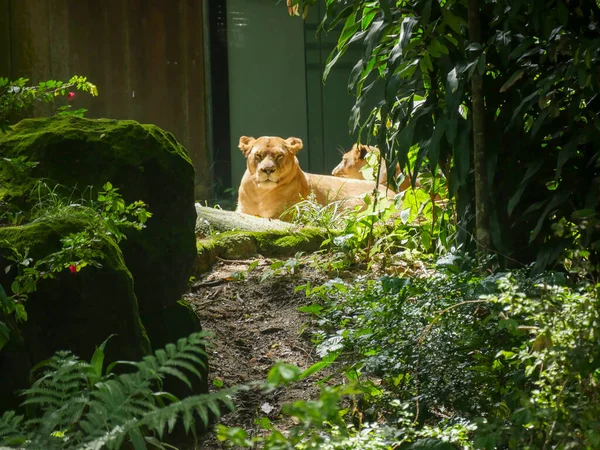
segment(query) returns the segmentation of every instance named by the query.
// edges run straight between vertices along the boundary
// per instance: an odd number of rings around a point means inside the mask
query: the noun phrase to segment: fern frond
[[[180,370],[176,367],[171,367],[165,364],[160,370],[161,378],[165,378],[167,374],[177,378],[183,382],[191,389],[192,385],[187,376]]]
[[[206,367],[206,363],[207,357],[205,352],[200,353],[202,354],[197,355],[190,352],[191,353],[184,353],[180,354],[178,360],[188,361],[199,366],[204,368]]]
[[[25,431],[23,425],[24,417],[15,413],[14,411],[7,411],[0,418],[0,445],[13,445],[19,442],[24,441],[26,436],[22,433]]]
[[[139,421],[140,425],[146,426],[150,429],[156,431],[160,434],[166,424],[169,430],[174,426],[179,415],[184,414],[192,415],[194,411],[200,416],[204,424],[207,425],[209,417],[208,411],[211,410],[216,418],[221,417],[221,410],[220,405],[223,404],[231,410],[235,410],[231,397],[241,389],[238,388],[230,388],[214,393],[191,396],[154,411],[148,414]]]
[[[165,368],[170,368],[174,366],[186,369],[189,372],[195,375],[200,379],[203,377],[193,364],[190,363],[183,358],[179,358],[176,362],[168,362],[165,364]],[[161,369],[161,374],[163,370],[164,369]]]
[[[240,389],[234,388],[216,393],[191,396],[162,408],[155,408],[138,417],[122,422],[102,431],[87,435],[91,440],[85,444],[85,449],[94,450],[104,448],[114,449],[119,447],[126,436],[130,436],[142,427],[156,432],[161,439],[166,428],[170,433],[174,428],[180,416],[183,417],[184,427],[187,433],[194,422],[194,411],[200,416],[206,426],[209,420],[209,410],[218,418],[222,415],[220,405],[225,404],[233,411],[234,407],[231,397]]]
[[[127,433],[124,431],[128,424],[124,424],[114,427],[113,429],[109,430],[103,435],[90,441],[85,443],[81,448],[83,450],[102,450],[106,448],[110,449],[119,447]]]
[[[99,381],[90,364],[81,360],[69,352],[57,352],[54,357],[39,364],[35,368],[41,375],[30,388],[24,391],[24,405],[32,406],[38,415],[29,421],[13,413],[6,413],[0,420],[0,445],[23,444],[24,448],[47,449],[118,449],[127,439],[140,448],[146,448],[142,432],[155,431],[161,438],[165,430],[172,430],[181,418],[186,432],[192,429],[195,414],[207,425],[211,414],[219,418],[223,404],[233,410],[231,398],[236,389],[224,390],[214,394],[192,396],[179,400],[171,394],[160,391],[163,379],[172,376],[191,386],[190,374],[200,378],[202,374],[198,367],[206,367],[205,337],[208,333],[195,333],[186,338],[182,338],[138,362],[129,364],[137,369],[134,373],[104,375]]]

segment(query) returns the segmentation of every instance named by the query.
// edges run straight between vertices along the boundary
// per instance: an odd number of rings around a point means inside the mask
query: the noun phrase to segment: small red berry
[[[67,96],[69,100],[69,101],[73,100],[73,99],[75,96],[76,95],[75,92],[69,92]]]
[[[71,265],[69,268],[69,269],[71,272],[72,273],[76,273],[77,271],[77,266],[75,265]]]

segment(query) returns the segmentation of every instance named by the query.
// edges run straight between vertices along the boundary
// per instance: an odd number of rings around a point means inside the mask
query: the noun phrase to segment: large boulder
[[[30,294],[26,304],[28,320],[18,324],[18,332],[13,332],[7,346],[0,351],[0,411],[14,408],[19,402],[15,392],[29,385],[29,371],[35,364],[48,358],[58,350],[68,349],[88,361],[96,347],[110,335],[114,334],[106,348],[108,360],[138,360],[150,351],[150,344],[139,316],[132,275],[126,267],[121,251],[110,238],[101,237],[99,249],[104,256],[101,262],[102,268],[87,267],[76,273],[66,271],[56,274],[56,278],[39,281],[36,292]],[[0,228],[0,283],[8,289],[16,274],[16,269],[10,258],[15,247],[22,255],[28,248],[28,255],[37,260],[60,249],[60,237],[83,230],[88,224],[81,218],[62,218],[40,219],[24,226]],[[0,321],[7,323],[10,319],[0,314]]]
[[[127,202],[142,200],[148,204],[153,216],[142,233],[133,230],[120,245],[125,261],[135,280],[135,290],[142,316],[155,313],[163,308],[176,304],[186,289],[195,259],[195,245],[194,170],[186,151],[175,139],[173,135],[153,125],[143,125],[133,121],[95,120],[68,116],[20,121],[8,134],[0,135],[0,155],[7,158],[24,157],[38,165],[0,176],[0,201],[10,202],[27,211],[36,200],[31,190],[41,178],[60,185],[65,195],[81,195],[72,191],[75,186],[82,192],[89,186],[97,193],[108,180],[118,188]]]
[[[83,195],[94,198],[108,180],[117,188],[127,203],[138,200],[145,201],[153,215],[143,231],[130,230],[118,246],[109,238],[103,244],[106,256],[101,270],[88,267],[75,274],[66,271],[54,280],[44,280],[27,303],[28,321],[21,326],[21,339],[12,339],[0,353],[0,397],[28,380],[28,368],[60,349],[67,349],[86,359],[111,333],[119,334],[107,346],[107,356],[116,359],[138,359],[152,347],[157,348],[200,329],[199,321],[180,300],[185,291],[196,260],[194,190],[194,170],[184,148],[168,133],[153,125],[143,125],[133,121],[91,120],[68,116],[22,121],[5,134],[0,134],[0,155],[18,164],[0,166],[0,205],[10,205],[27,213],[38,200],[34,187],[42,179],[65,197],[76,198]],[[84,223],[58,223],[40,219],[20,227],[0,227],[0,240],[20,248],[31,247],[30,255],[38,259],[58,249],[60,237],[84,227]],[[0,285],[10,286],[12,272],[2,276],[8,250],[0,249]],[[204,392],[207,385],[200,383],[195,390]]]

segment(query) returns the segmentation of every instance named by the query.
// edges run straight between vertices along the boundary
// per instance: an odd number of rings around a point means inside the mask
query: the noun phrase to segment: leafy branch
[[[75,94],[70,90],[74,89],[89,93],[93,96],[97,96],[98,92],[97,87],[82,76],[75,76],[66,82],[51,80],[41,82],[33,86],[28,86],[29,78],[21,78],[11,82],[8,78],[0,78],[0,133],[7,131],[11,121],[12,116],[22,110],[28,108],[37,102],[52,103],[57,97],[66,95],[72,98]],[[66,113],[64,106],[61,112]]]

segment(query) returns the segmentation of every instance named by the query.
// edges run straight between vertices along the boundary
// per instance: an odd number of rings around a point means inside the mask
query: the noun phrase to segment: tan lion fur
[[[247,159],[247,168],[242,179],[239,190],[237,212],[268,218],[278,218],[290,207],[306,198],[313,192],[318,204],[325,205],[333,201],[344,200],[343,207],[352,208],[358,205],[364,207],[363,195],[374,191],[375,183],[363,180],[351,179],[341,179],[333,176],[305,173],[300,167],[296,154],[303,146],[301,139],[293,137],[286,139],[278,137],[265,136],[257,138],[242,136],[238,146]],[[377,190],[392,199],[396,193],[378,184]]]
[[[333,176],[353,179],[364,180],[363,172],[361,170],[367,163],[366,157],[369,153],[374,152],[379,155],[380,153],[379,148],[362,144],[354,144],[350,150],[343,155],[342,160],[332,171]],[[388,184],[388,174],[386,165],[384,159],[380,158],[381,169],[380,170],[379,183],[385,186]],[[411,184],[410,178],[407,174],[397,190],[401,192],[409,188]],[[397,163],[396,168],[395,178],[398,178],[401,173],[400,165]]]

